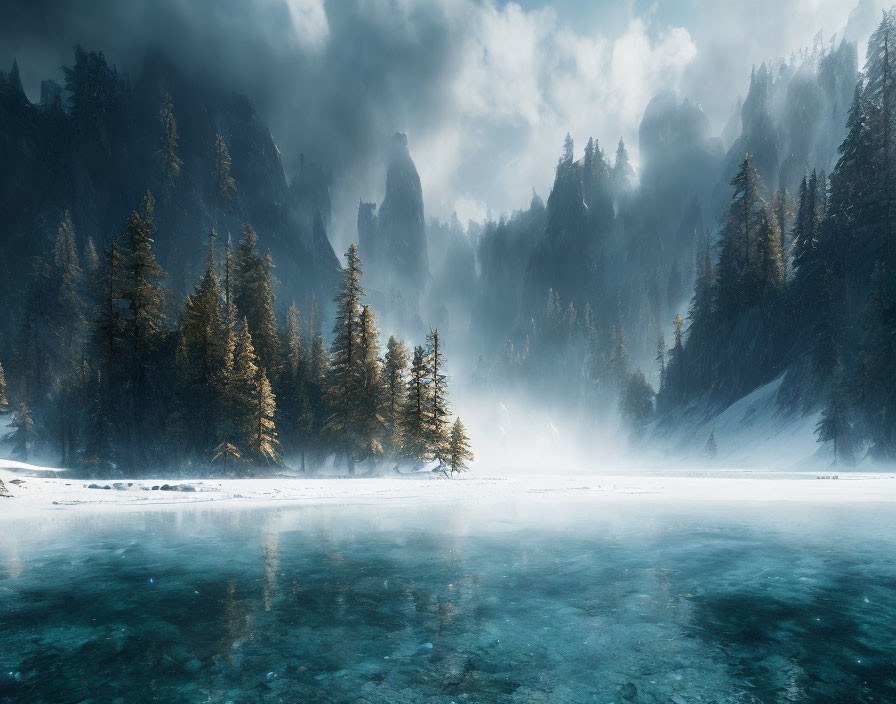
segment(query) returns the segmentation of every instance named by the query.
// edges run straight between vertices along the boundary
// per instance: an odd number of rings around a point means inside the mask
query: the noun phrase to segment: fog
[[[569,131],[582,147],[590,134],[612,145],[622,136],[636,166],[638,162],[638,123],[652,96],[671,90],[701,105],[718,135],[747,89],[751,65],[787,56],[835,33],[863,41],[879,18],[878,0],[862,0],[857,10],[841,0],[742,3],[629,1],[625,3],[525,2],[521,4],[467,0],[379,2],[305,0],[199,1],[165,0],[151,3],[45,1],[6,4],[0,26],[0,67],[18,59],[25,90],[34,101],[40,96],[40,80],[61,75],[60,66],[70,64],[73,44],[104,51],[109,60],[135,77],[148,47],[159,48],[187,73],[247,95],[270,126],[287,165],[301,152],[331,168],[334,175],[334,225],[329,234],[338,253],[354,238],[355,209],[359,199],[382,201],[389,134],[406,131],[421,176],[427,215],[446,219],[455,211],[462,224],[526,206],[533,188],[545,198],[551,185],[551,169],[565,134]]]
[[[465,418],[480,462],[495,469],[584,469],[701,456],[711,436],[728,460],[788,467],[816,453],[816,430],[827,382],[806,373],[812,353],[786,336],[791,307],[781,298],[710,320],[729,347],[698,340],[687,368],[681,344],[691,344],[692,296],[702,275],[716,282],[724,222],[732,197],[731,180],[749,153],[767,196],[781,195],[777,261],[781,288],[793,278],[797,195],[803,176],[834,170],[868,37],[881,19],[879,0],[763,0],[746,4],[699,2],[555,3],[275,0],[118,3],[42,2],[6,7],[0,33],[0,67],[17,60],[25,93],[36,104],[44,78],[60,81],[75,44],[102,52],[137,85],[147,55],[166,57],[134,91],[123,143],[146,144],[157,138],[156,102],[170,84],[183,133],[185,202],[161,214],[169,219],[157,244],[179,297],[190,294],[210,226],[235,232],[250,218],[278,266],[277,317],[294,298],[309,321],[310,299],[328,300],[339,272],[335,258],[356,241],[365,267],[364,286],[379,323],[381,354],[390,333],[418,346],[437,327],[447,354],[452,410]],[[71,208],[80,239],[118,225],[117,176],[110,168],[88,199],[59,188],[14,226],[17,255],[29,256],[35,222],[49,234],[57,206]],[[207,159],[217,131],[231,139],[240,202],[219,222]],[[619,410],[639,376],[648,409],[633,426]],[[141,190],[157,176],[154,154],[127,175]],[[100,172],[101,161],[75,153],[71,162]],[[231,91],[248,96],[261,121],[243,103],[224,100]],[[778,340],[781,354],[764,356],[758,341]],[[663,375],[674,358],[678,366],[672,392]],[[328,344],[332,310],[323,303],[323,332]],[[92,198],[110,203],[92,213]]]

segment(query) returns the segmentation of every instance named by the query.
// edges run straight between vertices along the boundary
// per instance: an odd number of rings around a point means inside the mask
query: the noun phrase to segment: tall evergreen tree
[[[846,379],[841,368],[829,386],[828,394],[823,408],[821,418],[817,424],[815,431],[819,442],[831,442],[832,446],[834,463],[844,462],[850,465],[854,460],[854,453],[858,445],[848,388],[845,385]]]
[[[158,412],[150,398],[151,380],[156,351],[160,345],[165,323],[163,278],[165,274],[155,257],[152,246],[155,232],[153,195],[147,190],[141,211],[134,211],[125,224],[124,238],[128,245],[128,254],[125,263],[123,299],[127,301],[129,313],[124,322],[125,341],[128,346],[130,371],[129,428],[129,457],[132,466],[143,466],[146,456],[146,440],[151,428],[158,419],[152,418],[153,412]]]
[[[717,271],[718,282],[717,291],[719,310],[726,317],[738,312],[754,302],[748,297],[746,276],[752,262],[758,251],[756,244],[759,225],[764,208],[763,184],[752,162],[752,156],[747,154],[731,184],[734,189],[726,222],[721,233],[721,249]]]
[[[309,355],[309,378],[317,384],[322,384],[328,370],[328,360],[321,332],[320,317],[316,300],[312,297],[311,309],[308,329],[309,329],[310,346]]]
[[[748,288],[747,293],[748,298],[756,302],[761,302],[770,295],[781,292],[784,282],[783,260],[780,246],[781,238],[773,213],[766,211],[761,215],[757,233],[756,250],[751,260],[747,283]]]
[[[231,236],[228,234],[225,244],[223,291],[224,296],[223,311],[226,326],[233,328],[237,319],[236,307],[234,301],[234,287],[236,272]]]
[[[84,277],[85,286],[89,290],[96,274],[99,269],[100,261],[93,238],[88,236],[83,248],[82,261],[82,270]]]
[[[12,454],[17,459],[27,463],[36,438],[35,425],[27,403],[21,402],[15,412],[12,421],[8,426],[13,429],[4,439],[12,444]]]
[[[299,310],[293,301],[288,310],[283,339],[283,362],[278,389],[278,409],[281,419],[278,423],[281,440],[286,443],[288,451],[297,449],[301,452],[303,468],[306,449],[314,426],[313,412],[308,390],[308,356],[302,338]]]
[[[124,236],[128,246],[128,255],[125,263],[126,275],[125,289],[123,298],[128,301],[130,312],[126,327],[129,336],[135,365],[143,365],[157,342],[165,324],[164,305],[164,291],[161,282],[165,277],[165,273],[157,262],[153,250],[155,228],[154,215],[154,198],[148,190],[144,198],[142,210],[133,212],[126,222]]]
[[[163,179],[169,187],[173,185],[182,168],[182,161],[179,155],[179,139],[173,107],[173,102],[170,92],[166,91],[160,112],[161,133],[159,155]]]
[[[442,461],[445,457],[447,443],[449,431],[449,412],[447,394],[447,377],[444,371],[444,353],[440,341],[438,329],[433,329],[427,337],[427,348],[426,357],[429,367],[427,371],[427,377],[429,388],[428,419],[428,435],[429,455]]]
[[[623,388],[620,398],[619,407],[622,417],[628,424],[632,433],[632,437],[636,439],[642,436],[646,426],[654,412],[653,399],[655,393],[644,377],[643,373],[639,368],[629,377]]]
[[[408,382],[408,390],[403,415],[403,456],[414,461],[428,459],[430,450],[429,433],[428,403],[429,373],[430,366],[428,361],[426,352],[422,346],[415,346]]]
[[[611,179],[616,197],[618,199],[627,193],[631,187],[631,182],[635,175],[634,170],[630,164],[629,157],[623,140],[621,137],[617,146],[614,164],[611,175]]]
[[[884,263],[885,271],[892,265],[893,248],[894,154],[894,136],[893,121],[896,116],[896,87],[894,83],[896,67],[896,13],[892,10],[883,12],[881,23],[868,40],[865,71],[866,81],[864,95],[870,110],[868,115],[875,141],[873,169],[875,174],[879,220],[873,227],[873,237],[871,241],[875,258]],[[889,285],[885,280],[885,291]]]
[[[232,163],[228,147],[223,135],[219,131],[216,135],[215,146],[215,172],[219,210],[223,214],[235,198],[237,190],[236,182],[231,171]]]
[[[181,334],[183,342],[181,385],[182,404],[186,414],[182,421],[188,421],[193,431],[185,435],[191,439],[194,447],[203,457],[209,458],[220,441],[217,430],[226,413],[224,402],[226,391],[227,337],[222,308],[222,293],[217,274],[214,247],[215,237],[213,231],[209,237],[209,245],[206,271],[188,299],[184,313]]]
[[[261,255],[258,251],[258,237],[251,225],[245,224],[238,246],[236,260],[234,304],[239,318],[247,321],[261,366],[270,374],[276,374],[279,367],[279,343],[274,305],[273,283],[271,270],[273,266],[269,255]]]
[[[696,276],[694,292],[688,313],[691,335],[696,336],[701,328],[707,327],[714,311],[713,307],[715,292],[714,288],[715,282],[715,275],[712,264],[710,250],[707,245],[704,249],[702,259]]]
[[[251,418],[252,426],[252,432],[249,439],[250,457],[254,457],[258,461],[262,461],[270,465],[280,464],[281,450],[275,426],[275,414],[276,410],[275,397],[264,369],[260,369],[255,379],[252,389],[253,413]]]
[[[459,417],[458,417],[452,425],[447,448],[447,463],[452,473],[461,471],[465,468],[468,461],[472,461],[474,457],[465,428]]]
[[[718,449],[714,434],[714,428],[712,428],[705,447],[705,451],[707,455],[710,459],[714,459],[717,455]]]
[[[326,391],[330,414],[323,430],[332,436],[341,452],[345,455],[350,473],[354,473],[354,461],[359,449],[360,437],[355,404],[359,396],[362,360],[360,348],[361,319],[363,290],[361,286],[362,269],[356,246],[352,243],[345,255],[347,264],[342,273],[334,300],[337,310]]]
[[[284,365],[286,374],[294,379],[300,377],[305,359],[305,352],[302,341],[299,310],[293,300],[287,312],[286,325],[284,337]]]
[[[368,305],[363,305],[359,321],[359,369],[358,392],[356,401],[361,457],[377,457],[383,454],[383,443],[385,428],[381,408],[384,398],[384,390],[379,360],[378,335],[374,314]]]
[[[250,461],[279,464],[280,448],[274,420],[276,409],[275,398],[265,371],[259,365],[248,324],[244,319],[237,332],[228,389],[230,412],[234,426],[233,437],[236,442],[230,443],[238,448],[242,457]]]
[[[0,364],[0,415],[6,415],[9,411],[9,403],[7,395],[7,386],[5,374],[2,364]]]
[[[790,246],[788,235],[790,228],[790,224],[793,217],[793,202],[791,194],[784,188],[779,188],[773,195],[770,205],[770,213],[774,226],[779,234],[779,248],[782,254],[782,261],[785,271],[788,259]]]
[[[382,414],[385,420],[386,432],[386,450],[393,454],[399,452],[403,442],[403,421],[402,412],[404,408],[407,394],[407,380],[408,352],[404,344],[393,336],[389,337],[383,365],[383,372],[385,391],[385,396],[382,408]]]
[[[657,343],[655,361],[657,362],[659,383],[660,390],[662,390],[665,384],[666,366],[666,345],[664,336],[661,330]]]
[[[72,405],[75,401],[77,372],[82,361],[85,325],[85,304],[82,297],[84,289],[81,270],[76,250],[75,235],[70,215],[66,212],[58,228],[49,265],[46,270],[47,282],[52,298],[52,304],[46,316],[50,335],[50,373],[53,387],[51,393],[52,414],[45,414],[45,418],[53,417],[61,466],[68,466],[73,459],[76,428]]]

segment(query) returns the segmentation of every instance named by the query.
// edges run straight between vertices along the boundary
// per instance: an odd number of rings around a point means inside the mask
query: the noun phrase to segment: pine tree
[[[9,411],[9,404],[7,396],[7,386],[4,369],[1,363],[0,366],[0,415],[6,415]]]
[[[223,313],[226,326],[230,328],[234,327],[237,319],[236,307],[234,303],[233,287],[236,269],[233,254],[232,237],[228,234],[225,244],[223,290],[224,296]]]
[[[320,317],[317,304],[316,299],[312,297],[309,325],[310,348],[309,357],[309,377],[314,383],[321,384],[323,383],[328,371],[328,361],[326,352],[320,327]]]
[[[716,457],[718,449],[714,434],[714,428],[712,428],[705,447],[705,451],[707,455],[710,459],[714,459]]]
[[[381,408],[384,398],[384,391],[378,354],[378,331],[376,327],[374,314],[368,305],[363,305],[359,322],[360,331],[359,338],[359,374],[358,395],[355,402],[360,436],[361,457],[377,457],[383,454],[384,424]]]
[[[215,146],[215,171],[219,209],[223,213],[236,196],[237,186],[231,172],[232,163],[228,147],[223,136],[219,131],[216,135]]]
[[[782,254],[782,261],[785,271],[789,253],[789,243],[787,235],[793,215],[793,204],[791,194],[784,188],[779,188],[773,195],[770,205],[770,211],[774,226],[779,234],[779,248]]]
[[[234,302],[239,318],[248,321],[249,328],[260,363],[267,373],[276,374],[279,368],[279,343],[274,305],[273,283],[271,271],[273,266],[269,255],[259,255],[257,235],[251,225],[245,224],[237,250],[236,261]]]
[[[429,365],[426,352],[422,346],[415,346],[408,382],[408,389],[403,416],[403,440],[402,453],[406,458],[416,461],[425,460],[429,458],[428,409]]]
[[[331,412],[324,427],[324,432],[332,437],[338,449],[345,455],[350,473],[354,473],[354,460],[361,444],[355,404],[359,396],[362,360],[360,350],[361,318],[363,290],[361,286],[362,269],[356,246],[352,244],[346,253],[347,267],[343,269],[334,300],[337,310],[329,371],[326,386],[326,397]]]
[[[801,185],[797,220],[794,231],[794,265],[796,269],[805,272],[814,270],[814,264],[819,243],[821,226],[825,212],[825,177],[819,178],[814,169],[808,180],[804,179],[805,185]]]
[[[682,335],[683,321],[680,315],[676,313],[673,323],[674,329],[674,338],[673,355],[678,356],[682,349]]]
[[[89,412],[85,420],[83,458],[86,464],[94,467],[109,466],[117,460],[122,428],[125,420],[126,388],[131,376],[125,365],[127,304],[124,291],[126,281],[125,256],[116,237],[112,235],[90,284],[91,298],[94,302],[87,357],[95,374],[91,381]]]
[[[126,222],[124,236],[128,246],[128,255],[125,263],[126,277],[124,297],[128,302],[131,315],[127,323],[127,329],[136,365],[141,366],[145,364],[164,327],[164,290],[160,282],[165,278],[165,273],[157,262],[152,248],[155,231],[154,214],[154,198],[148,190],[144,198],[142,210],[133,212]]]
[[[210,457],[220,440],[217,429],[225,415],[224,400],[226,389],[226,379],[224,375],[227,351],[226,347],[227,337],[222,308],[222,293],[216,270],[214,247],[215,236],[213,231],[209,237],[209,247],[206,272],[197,284],[193,293],[188,299],[184,313],[181,333],[183,342],[181,389],[183,403],[192,432],[188,433],[194,447],[203,457]]]
[[[302,343],[299,311],[294,300],[288,309],[287,314],[284,341],[284,356],[285,372],[290,379],[298,379],[302,374],[302,368],[305,356],[304,348]]]
[[[82,270],[84,275],[85,281],[89,287],[95,276],[99,268],[99,257],[92,237],[88,237],[84,246],[82,258]]]
[[[161,282],[165,275],[155,258],[152,248],[155,230],[153,196],[147,190],[142,210],[133,212],[126,222],[124,236],[128,246],[128,255],[125,261],[123,298],[127,301],[130,314],[124,321],[124,334],[130,357],[129,442],[129,463],[133,466],[143,465],[146,451],[146,436],[157,423],[150,420],[150,411],[156,409],[150,398],[149,392],[156,352],[160,344],[165,323],[164,306],[164,291]]]
[[[125,277],[125,258],[116,236],[112,236],[108,247],[104,250],[102,259],[93,284],[93,298],[98,302],[91,346],[95,351],[96,361],[102,363],[107,372],[123,349],[125,331],[125,320],[122,314],[125,297],[124,291]]]
[[[281,448],[277,435],[274,418],[276,410],[275,398],[265,371],[261,369],[256,376],[252,390],[253,413],[251,418],[252,430],[249,440],[251,456],[270,465],[276,465],[280,463]]]
[[[631,189],[631,179],[635,176],[634,171],[630,164],[628,154],[622,138],[618,142],[615,158],[615,162],[612,171],[611,178],[617,200]]]
[[[621,385],[624,381],[627,374],[628,364],[627,338],[624,326],[620,319],[617,325],[611,326],[610,345],[610,353],[608,363],[610,375],[614,384]]]
[[[657,362],[659,379],[659,388],[661,392],[664,387],[666,372],[666,345],[664,335],[661,330],[657,343],[655,361]]]
[[[85,307],[82,297],[81,269],[76,251],[75,234],[69,213],[66,212],[59,226],[53,248],[52,264],[49,271],[49,278],[55,288],[51,322],[52,333],[56,339],[59,358],[57,366],[67,369],[79,361],[80,336],[83,332]]]
[[[709,246],[704,247],[701,265],[698,270],[694,292],[688,313],[688,318],[690,322],[690,335],[699,337],[699,331],[708,326],[714,310],[713,305],[715,293],[714,287],[715,283],[715,275],[712,264]]]
[[[878,204],[876,209],[879,220],[873,227],[872,243],[875,258],[883,263],[885,270],[892,265],[893,247],[892,241],[894,188],[893,143],[894,137],[893,120],[896,115],[896,87],[893,82],[896,68],[896,13],[892,10],[883,12],[881,23],[868,40],[865,70],[866,82],[864,97],[871,109],[868,114],[876,144],[872,162]]]
[[[83,392],[85,400],[85,418],[81,433],[80,459],[82,466],[89,469],[92,474],[96,475],[109,473],[115,465],[116,453],[113,440],[114,429],[109,408],[108,395],[108,384],[104,383],[102,372],[92,373],[85,361],[84,369]]]
[[[212,463],[221,465],[225,475],[231,473],[231,467],[236,468],[242,459],[242,455],[237,447],[228,441],[223,441],[213,449]]]
[[[244,318],[236,335],[232,369],[229,375],[228,396],[231,417],[234,428],[231,435],[242,456],[249,461],[279,464],[280,448],[274,420],[276,409],[276,403],[265,371],[259,366],[248,324]]]
[[[304,455],[313,427],[313,417],[307,384],[308,364],[307,355],[302,339],[299,310],[293,301],[287,312],[286,326],[283,336],[283,363],[277,393],[279,400],[277,405],[280,416],[278,423],[281,439],[290,451],[297,448],[301,451],[304,465]]]
[[[445,362],[438,331],[436,329],[431,331],[427,337],[426,359],[428,363],[427,377],[429,394],[428,405],[427,433],[428,439],[428,455],[441,461],[444,460],[449,431],[449,412],[447,394],[447,377],[443,371]]]
[[[870,453],[877,457],[889,460],[896,456],[896,382],[896,304],[890,300],[886,287],[886,273],[883,263],[877,263],[872,275],[871,290],[862,317],[862,329],[858,352],[859,364],[853,378],[856,388],[855,392],[862,403],[861,411],[871,444]]]
[[[821,418],[817,423],[815,431],[819,442],[833,442],[833,460],[836,465],[842,460],[851,465],[854,459],[854,453],[858,445],[848,390],[845,384],[845,376],[841,368],[834,376],[830,385]]]
[[[781,291],[784,283],[783,260],[780,247],[781,238],[773,214],[765,210],[761,216],[757,234],[756,251],[752,258],[750,271],[748,273],[748,296],[752,301],[760,302],[770,295]]]
[[[471,449],[468,436],[466,434],[466,430],[459,417],[458,417],[452,425],[448,443],[447,456],[447,461],[452,473],[461,471],[467,466],[465,462],[474,460],[474,455]]]
[[[76,375],[82,359],[85,326],[82,273],[76,251],[75,232],[68,212],[66,212],[58,228],[53,247],[52,258],[47,273],[53,304],[46,315],[51,339],[50,373],[54,386],[51,401],[61,465],[68,466],[73,459],[75,438],[75,417],[72,411],[74,400]]]
[[[633,438],[637,439],[641,436],[654,411],[653,400],[655,393],[646,380],[639,367],[628,379],[621,394],[619,406],[621,416],[627,422],[631,429]]]
[[[27,463],[36,438],[34,422],[27,403],[23,402],[18,407],[9,426],[14,429],[3,439],[13,444],[12,453],[15,458]]]
[[[161,133],[159,154],[162,175],[165,182],[169,187],[173,186],[175,181],[181,170],[182,161],[179,155],[179,139],[173,109],[173,102],[170,92],[166,91],[160,112]]]
[[[717,272],[718,281],[717,286],[719,308],[722,315],[729,316],[738,312],[752,302],[746,294],[747,285],[746,276],[756,252],[757,232],[764,206],[762,182],[752,163],[752,156],[747,154],[731,184],[734,189],[727,219],[721,234],[722,243]]]
[[[393,336],[389,337],[383,367],[383,373],[385,390],[384,401],[381,412],[385,420],[387,444],[386,451],[392,454],[399,452],[403,442],[403,419],[402,414],[407,395],[407,380],[408,352],[404,344]]]

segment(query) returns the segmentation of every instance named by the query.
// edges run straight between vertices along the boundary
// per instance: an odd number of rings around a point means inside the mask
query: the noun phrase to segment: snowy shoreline
[[[383,502],[414,505],[453,502],[479,504],[510,502],[605,502],[610,501],[715,502],[896,503],[896,473],[866,473],[754,472],[731,470],[626,474],[572,474],[497,476],[481,476],[472,473],[450,480],[434,475],[343,478],[316,477],[245,479],[124,479],[111,481],[69,478],[57,473],[5,462],[0,467],[0,477],[11,497],[0,497],[0,519],[28,519],[54,512],[158,509],[188,507],[227,507],[243,509],[270,506],[328,504],[369,504]]]

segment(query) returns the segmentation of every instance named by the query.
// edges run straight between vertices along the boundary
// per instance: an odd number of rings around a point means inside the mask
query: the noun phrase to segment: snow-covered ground
[[[343,478],[189,479],[142,479],[111,481],[68,478],[66,472],[0,460],[0,475],[11,497],[0,498],[0,519],[37,517],[51,511],[76,511],[159,508],[185,506],[246,507],[291,504],[352,504],[382,502],[417,505],[429,502],[460,502],[482,505],[506,501],[551,502],[663,501],[670,502],[828,502],[833,503],[896,502],[896,473],[863,473],[757,472],[738,470],[723,470],[664,473],[648,472],[607,475],[599,474],[571,474],[491,476],[480,471],[449,480],[437,475]]]

